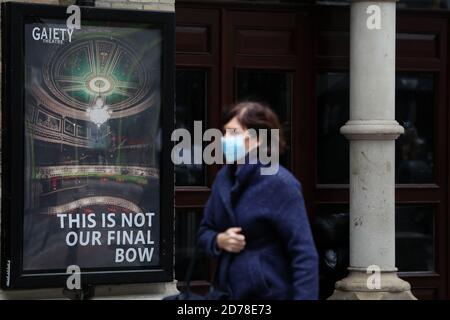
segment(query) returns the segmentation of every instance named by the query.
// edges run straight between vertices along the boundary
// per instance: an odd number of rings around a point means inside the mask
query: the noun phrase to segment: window
[[[176,74],[176,129],[183,128],[188,130],[191,134],[191,141],[192,145],[191,149],[181,150],[190,154],[191,164],[180,164],[175,167],[176,181],[176,186],[204,186],[206,183],[206,171],[204,163],[198,164],[194,164],[193,158],[195,149],[203,150],[203,145],[196,145],[194,139],[194,121],[201,121],[203,131],[206,125],[206,105],[207,101],[206,96],[207,89],[206,87],[207,75],[204,70],[192,69],[177,69]]]
[[[186,281],[186,278],[189,265],[191,261],[194,257],[198,227],[202,217],[202,209],[177,209],[176,214],[176,249],[175,278],[179,281]],[[204,252],[199,250],[195,257],[196,259],[191,280],[204,280],[208,272],[208,258]]]
[[[409,73],[398,73],[396,81],[396,120],[404,127],[405,133],[396,140],[396,179],[397,183],[429,183],[433,182],[434,165],[434,154],[433,150],[434,144],[433,135],[434,105],[434,78],[432,74]]]
[[[449,8],[449,5],[447,1],[441,0],[400,0],[397,4],[398,9],[399,8],[423,8],[421,9],[429,8],[444,9]]]
[[[237,70],[236,92],[237,100],[256,100],[268,103],[278,116],[282,125],[287,145],[286,152],[280,156],[280,163],[286,167],[290,168],[291,142],[291,119],[292,97],[292,77],[289,73],[260,70]]]
[[[411,73],[397,73],[396,82],[396,119],[405,129],[405,133],[396,140],[396,183],[433,183],[434,167],[434,100],[435,91],[434,78],[433,74]],[[349,184],[349,142],[339,131],[349,118],[349,73],[337,72],[318,73],[317,80],[317,135],[318,143],[317,164],[318,168],[317,179],[319,184]]]
[[[417,205],[401,204],[396,206],[395,218],[396,226],[396,265],[400,272],[426,272],[435,270],[435,256],[434,207],[431,205]],[[317,246],[320,254],[321,266],[325,273],[333,271],[343,274],[348,264],[349,234],[348,230],[349,220],[349,209],[347,204],[326,204],[318,206],[317,215],[313,225],[314,227]],[[412,246],[415,250],[410,250]]]
[[[433,206],[427,205],[401,205],[396,208],[396,265],[399,271],[435,271],[434,258],[434,213]]]
[[[319,184],[349,184],[349,142],[344,136],[340,134],[339,129],[349,120],[349,74],[345,72],[326,72],[320,73],[317,77],[317,133],[318,150],[317,157],[317,169],[318,167],[317,179]]]

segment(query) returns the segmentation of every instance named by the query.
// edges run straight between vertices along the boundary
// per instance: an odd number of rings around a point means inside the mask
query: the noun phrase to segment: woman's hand
[[[239,233],[243,230],[238,227],[234,227],[228,229],[224,232],[217,234],[217,245],[219,248],[232,253],[238,253],[243,250],[246,244],[245,240],[245,236]]]

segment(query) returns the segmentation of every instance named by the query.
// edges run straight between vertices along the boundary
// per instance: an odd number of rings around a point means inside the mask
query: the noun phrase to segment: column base
[[[370,273],[368,273],[364,270],[350,269],[349,267],[350,272],[348,276],[336,283],[334,293],[327,300],[417,300],[411,292],[411,288],[409,283],[399,278],[396,271],[380,271],[380,288],[370,289],[367,282],[370,277],[374,276]]]

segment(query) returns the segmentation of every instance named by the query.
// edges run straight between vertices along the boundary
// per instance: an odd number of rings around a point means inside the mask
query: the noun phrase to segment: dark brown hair
[[[279,129],[279,151],[281,154],[285,150],[286,144],[282,128],[278,117],[270,107],[266,103],[258,101],[241,101],[224,110],[222,117],[223,126],[235,117],[244,129],[254,129],[258,135],[259,133],[259,129]],[[271,135],[268,134],[268,145],[270,149],[271,142],[270,139]]]

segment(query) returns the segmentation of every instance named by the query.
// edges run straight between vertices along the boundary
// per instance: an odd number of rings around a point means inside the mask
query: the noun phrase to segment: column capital
[[[352,140],[393,140],[397,139],[399,135],[404,133],[404,128],[398,124],[398,122],[394,120],[350,120],[340,129],[340,133],[344,135],[347,139]]]

